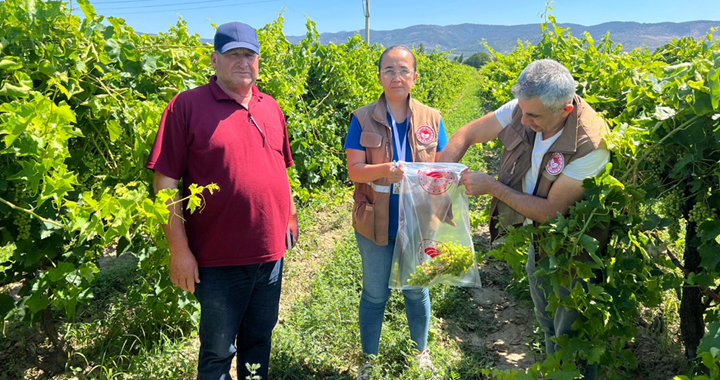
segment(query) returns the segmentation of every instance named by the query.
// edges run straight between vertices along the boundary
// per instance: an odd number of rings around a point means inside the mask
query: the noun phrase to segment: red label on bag
[[[439,169],[432,168],[428,169],[422,169],[418,171],[418,180],[422,188],[428,193],[432,195],[437,195],[445,193],[457,179],[455,175],[452,171],[445,169]]]
[[[440,255],[440,251],[437,249],[438,241],[427,239],[423,239],[420,246],[420,251],[425,254],[431,258],[433,258],[439,255]]]
[[[416,133],[416,137],[419,142],[423,144],[427,144],[435,140],[435,131],[431,128],[428,126],[421,126],[417,129]]]
[[[549,161],[547,162],[546,167],[547,172],[552,175],[557,175],[561,173],[564,167],[564,157],[560,152],[556,152],[552,154],[552,155]]]

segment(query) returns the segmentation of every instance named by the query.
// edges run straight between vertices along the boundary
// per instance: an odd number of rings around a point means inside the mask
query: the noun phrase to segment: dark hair
[[[416,70],[417,66],[417,61],[415,56],[410,48],[404,45],[394,45],[385,49],[381,55],[379,59],[377,64],[379,72],[381,70],[382,70],[381,64],[383,59],[386,54],[392,50],[397,50],[395,49],[402,50],[407,52],[411,55],[413,62],[413,70]]]

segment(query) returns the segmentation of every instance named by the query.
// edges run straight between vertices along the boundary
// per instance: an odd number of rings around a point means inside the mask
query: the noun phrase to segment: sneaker
[[[415,355],[415,359],[419,368],[425,371],[429,371],[434,372],[436,369],[432,363],[432,359],[429,352],[429,349],[426,348],[425,350]]]
[[[366,361],[366,362],[359,367],[358,366],[356,380],[370,380],[373,370],[373,363],[369,361]]]

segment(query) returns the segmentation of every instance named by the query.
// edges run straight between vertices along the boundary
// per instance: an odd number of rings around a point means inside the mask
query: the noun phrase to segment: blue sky
[[[258,28],[275,20],[279,13],[283,12],[285,35],[304,35],[306,16],[317,23],[318,32],[364,31],[365,23],[362,0],[90,0],[98,13],[122,18],[137,31],[151,33],[165,31],[181,17],[187,21],[190,32],[199,34],[204,38],[212,38],[215,33],[210,21],[220,24],[231,21],[242,21]],[[450,25],[465,23],[500,25],[515,25],[541,22],[541,16],[545,8],[546,0],[507,0],[503,1],[471,0],[370,0],[370,28],[377,30],[391,30],[419,24]],[[558,22],[591,25],[612,21],[633,21],[646,23],[665,22],[680,22],[696,20],[720,20],[720,0],[672,1],[664,0],[556,0],[551,5],[553,14]],[[79,8],[75,13],[81,15]]]

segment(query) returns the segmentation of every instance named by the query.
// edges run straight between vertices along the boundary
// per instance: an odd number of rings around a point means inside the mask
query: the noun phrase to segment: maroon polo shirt
[[[184,196],[188,196],[188,185],[195,183],[199,185],[218,184],[221,190],[214,194],[204,193],[206,205],[194,213],[184,210],[185,226],[190,248],[201,267],[248,265],[273,261],[283,257],[285,250],[285,237],[289,218],[291,197],[286,168],[293,165],[284,116],[273,98],[261,92],[253,84],[251,100],[247,109],[228,96],[219,86],[214,75],[208,84],[179,94],[172,99],[165,110],[146,167],[175,179],[182,179]],[[252,123],[253,118],[262,132]]]

